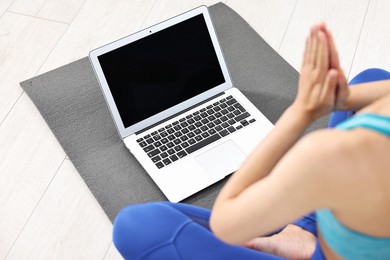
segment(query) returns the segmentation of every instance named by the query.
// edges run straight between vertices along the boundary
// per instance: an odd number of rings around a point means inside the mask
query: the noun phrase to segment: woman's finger
[[[312,33],[311,36],[311,43],[310,54],[309,61],[310,65],[314,67],[316,63],[317,56],[318,42],[317,35],[316,33]]]
[[[330,54],[330,68],[340,69],[339,59],[337,49],[335,45],[335,44],[332,33],[331,33],[325,25],[324,23],[323,26],[322,25],[321,30],[325,32],[329,44]]]
[[[336,99],[336,91],[338,79],[338,74],[337,70],[333,69],[332,69],[328,71],[328,72],[325,79],[322,92],[321,95],[321,100],[324,102],[329,102],[333,103],[331,109],[333,109],[335,105]]]
[[[320,79],[324,79],[328,70],[329,66],[329,54],[326,37],[324,33],[322,31],[318,31],[317,36],[318,34],[318,50],[317,54],[318,58],[317,57],[316,67],[319,71]]]
[[[306,65],[308,63],[309,57],[310,37],[309,35],[306,39],[305,44],[305,48],[304,55],[302,63],[302,67]]]

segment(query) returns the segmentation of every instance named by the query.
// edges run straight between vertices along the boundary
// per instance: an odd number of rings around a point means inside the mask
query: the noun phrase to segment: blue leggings
[[[192,260],[205,259],[262,259],[269,260],[282,258],[240,246],[229,245],[221,241],[214,236],[209,227],[210,210],[191,205],[181,203],[159,202],[132,205],[125,208],[120,211],[114,223],[113,234],[113,242],[119,251],[125,259],[167,259],[171,260],[180,259]],[[357,75],[349,84],[355,84],[378,80],[390,79],[390,73],[386,71],[378,69],[368,69]],[[293,224],[297,225],[317,236],[315,214],[309,214],[294,222]],[[353,114],[351,111],[339,111],[332,114],[328,127],[333,127]],[[317,240],[316,249],[311,259],[325,259]],[[273,233],[278,233],[281,229]]]

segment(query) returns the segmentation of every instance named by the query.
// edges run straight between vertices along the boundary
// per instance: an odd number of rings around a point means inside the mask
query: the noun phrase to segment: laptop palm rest
[[[203,153],[195,158],[195,159],[202,169],[213,179],[218,178],[220,179],[233,172],[237,170],[243,161],[247,157],[236,144],[231,140],[226,142]]]

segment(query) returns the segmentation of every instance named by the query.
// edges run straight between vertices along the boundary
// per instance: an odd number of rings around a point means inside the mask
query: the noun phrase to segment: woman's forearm
[[[350,110],[357,111],[379,99],[384,96],[390,93],[390,80],[380,80],[382,81],[377,81],[365,83],[357,84],[351,87],[349,95],[340,107],[334,108],[337,110]]]
[[[231,199],[237,196],[246,188],[255,182],[267,176],[278,162],[291,147],[292,147],[302,134],[306,128],[312,121],[312,120],[293,105],[288,108],[277,122],[274,128],[266,138],[261,142],[244,162],[239,169],[229,180],[220,193],[217,200]]]

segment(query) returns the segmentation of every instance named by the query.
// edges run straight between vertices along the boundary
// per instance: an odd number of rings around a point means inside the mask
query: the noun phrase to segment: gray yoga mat
[[[70,159],[112,222],[121,208],[129,204],[153,201],[167,200],[130,152],[126,149],[117,132],[88,59],[84,58],[21,83],[22,87],[34,103],[49,126]],[[239,89],[274,123],[294,99],[298,80],[298,73],[281,57],[237,14],[224,4],[220,3],[210,7],[210,12],[235,86]],[[225,181],[221,181],[185,200],[184,202],[211,208],[218,192]],[[311,127],[312,129],[325,126],[326,118]]]

